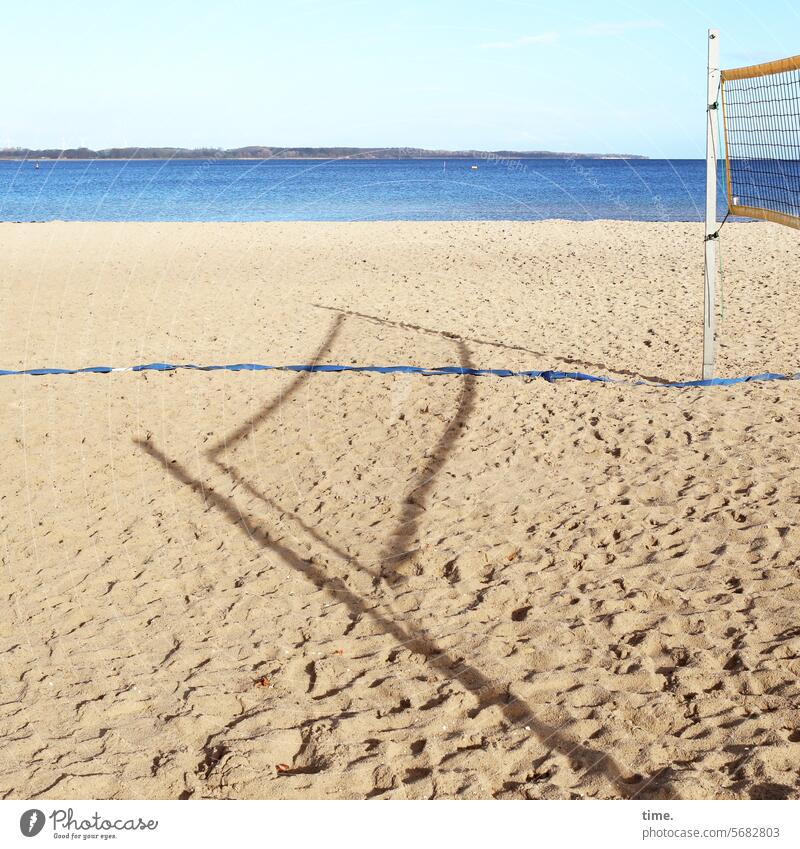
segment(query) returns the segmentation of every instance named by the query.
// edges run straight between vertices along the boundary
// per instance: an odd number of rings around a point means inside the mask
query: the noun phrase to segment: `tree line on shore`
[[[120,147],[95,150],[84,147],[61,149],[34,149],[18,147],[0,149],[0,159],[24,160],[29,159],[76,160],[187,159],[198,160],[273,159],[424,159],[428,158],[463,159],[571,158],[608,158],[641,159],[645,157],[635,155],[570,153],[547,151],[522,151],[504,150],[492,151],[470,150],[434,150],[405,147],[381,148],[331,147],[300,147],[292,148],[257,146],[248,146],[232,149],[208,148],[148,147]]]

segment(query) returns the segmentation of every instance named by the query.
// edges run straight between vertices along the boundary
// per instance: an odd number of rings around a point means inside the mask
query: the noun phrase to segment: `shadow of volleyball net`
[[[719,30],[713,29],[708,31],[708,45],[705,248],[705,270],[703,379],[713,378],[715,350],[717,244],[721,227],[717,222],[717,187],[719,135],[721,125],[727,210],[722,223],[731,215],[764,220],[800,229],[800,55],[735,69],[719,70]]]

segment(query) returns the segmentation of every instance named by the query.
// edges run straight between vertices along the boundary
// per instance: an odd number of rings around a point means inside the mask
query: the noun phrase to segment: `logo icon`
[[[29,809],[23,813],[20,819],[20,830],[24,836],[31,837],[38,835],[44,827],[45,821],[45,815],[40,809]]]

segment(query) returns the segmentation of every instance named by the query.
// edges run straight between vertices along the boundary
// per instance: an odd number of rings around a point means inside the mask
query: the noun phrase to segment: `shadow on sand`
[[[662,384],[668,383],[672,379],[649,375],[644,375],[636,371],[614,368],[606,364],[580,359],[554,355],[520,346],[492,340],[462,336],[453,332],[438,330],[415,324],[383,318],[368,314],[315,303],[313,307],[379,324],[401,328],[454,340],[531,354],[540,360],[531,367],[539,369],[552,368],[552,363],[546,361],[547,357],[569,366],[581,369],[591,369],[599,371],[601,376],[611,374]]]
[[[457,408],[404,497],[397,522],[382,551],[380,573],[371,570],[327,540],[296,517],[292,517],[302,530],[355,569],[371,576],[377,596],[363,597],[353,591],[339,578],[329,576],[323,568],[303,557],[246,516],[231,497],[218,493],[211,485],[196,478],[177,460],[171,460],[150,440],[134,440],[135,444],[160,465],[178,482],[192,490],[205,505],[220,512],[231,525],[277,557],[289,568],[301,574],[316,588],[345,604],[354,618],[367,617],[400,645],[421,656],[436,674],[456,681],[475,698],[476,705],[468,714],[473,718],[486,708],[497,706],[510,724],[527,726],[545,746],[567,758],[571,768],[577,772],[602,774],[621,798],[670,798],[669,782],[672,772],[668,767],[650,776],[625,773],[611,755],[570,739],[558,728],[539,720],[524,700],[514,696],[508,683],[495,682],[475,667],[441,649],[423,626],[392,612],[392,585],[403,578],[393,568],[410,555],[409,544],[417,534],[420,514],[424,511],[431,487],[451,452],[474,407],[475,378],[466,374]],[[250,485],[237,470],[219,459],[220,452],[246,436],[292,395],[309,375],[301,372],[287,391],[209,449],[207,455],[216,467],[273,510],[286,514],[276,502]],[[332,344],[341,328],[345,316],[339,315],[316,354],[317,361]],[[471,366],[469,353],[464,340],[457,339],[461,365]]]

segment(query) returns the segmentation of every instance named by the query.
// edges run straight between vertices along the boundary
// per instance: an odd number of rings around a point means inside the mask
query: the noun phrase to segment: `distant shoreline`
[[[276,148],[253,146],[235,149],[134,147],[93,150],[88,148],[46,149],[12,148],[0,149],[0,160],[17,161],[35,160],[50,161],[127,161],[140,160],[159,161],[188,160],[232,161],[297,160],[347,160],[369,161],[392,160],[479,160],[490,161],[524,159],[630,159],[643,160],[649,157],[632,154],[559,152],[555,151],[477,150],[433,150],[418,148]]]
[[[233,159],[220,159],[219,162],[265,162],[269,161],[282,162],[322,162],[349,161],[369,163],[380,162],[446,161],[472,162],[476,160],[465,157],[420,157],[401,159],[384,158],[378,159],[359,159],[348,157],[333,158],[321,157],[244,157]],[[45,163],[68,162],[72,163],[89,162],[207,162],[208,158],[182,157],[178,158],[144,157],[129,158],[113,157],[74,159],[43,157],[18,158],[5,156],[0,156],[0,162],[40,162]],[[548,161],[563,161],[571,159],[566,156],[537,157],[517,156],[494,160],[477,160],[490,163],[513,160]],[[639,161],[648,161],[649,157],[600,156],[581,156],[576,158],[589,161],[598,160],[621,161],[632,159]]]

